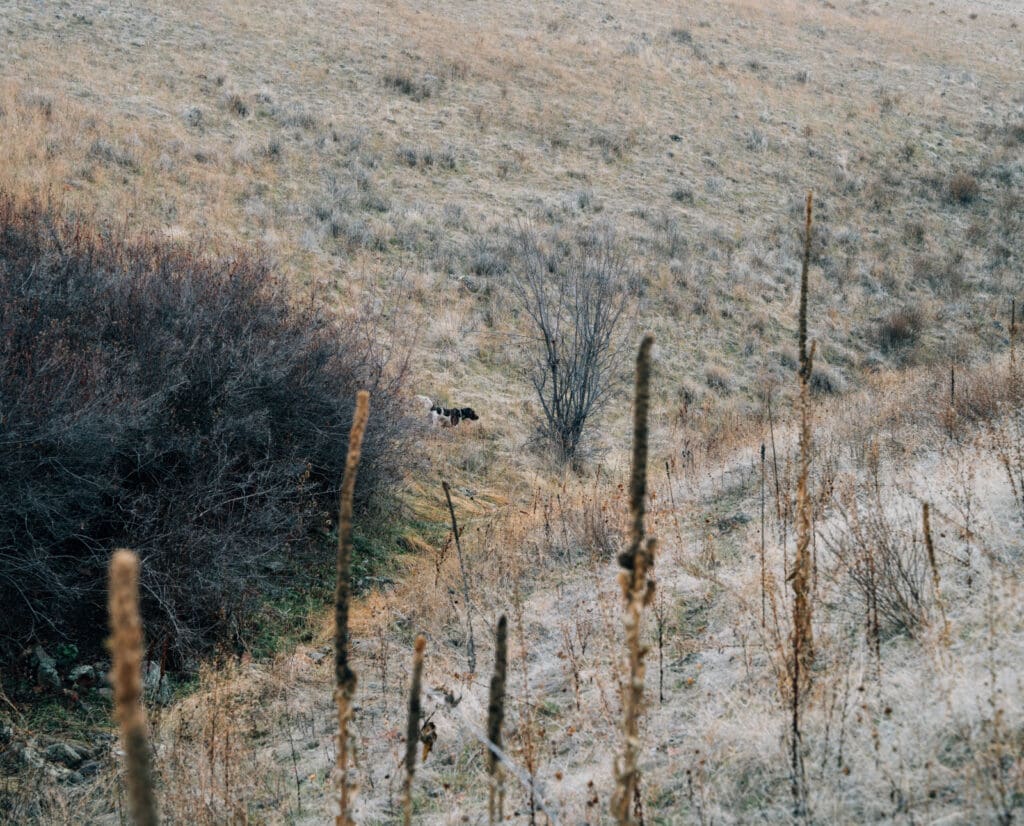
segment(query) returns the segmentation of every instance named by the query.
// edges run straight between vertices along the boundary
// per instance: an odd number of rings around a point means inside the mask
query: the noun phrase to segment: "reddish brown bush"
[[[366,438],[358,498],[363,508],[383,495],[396,472],[404,421],[394,397],[401,379],[380,359],[369,319],[339,320],[318,307],[291,305],[282,282],[261,262],[248,256],[213,262],[192,249],[119,239],[36,205],[24,205],[0,195],[0,520],[0,595],[7,618],[0,636],[9,646],[35,637],[60,636],[90,645],[103,638],[104,572],[111,547],[132,546],[144,560],[142,590],[149,639],[179,652],[195,650],[217,639],[240,638],[250,610],[267,587],[278,587],[320,550],[328,561],[332,551],[309,540],[335,509],[356,390],[365,387],[374,393],[374,418]]]
[[[884,318],[878,327],[877,334],[878,343],[883,352],[892,353],[902,350],[916,343],[923,331],[925,324],[925,316],[919,307],[908,305],[893,311]]]
[[[948,193],[951,201],[958,203],[968,204],[976,200],[980,193],[980,187],[975,177],[967,173],[961,172],[953,175],[950,180],[948,186]]]

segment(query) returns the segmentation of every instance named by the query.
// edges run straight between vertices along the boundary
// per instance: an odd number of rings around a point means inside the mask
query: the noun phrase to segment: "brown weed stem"
[[[353,791],[348,776],[349,750],[349,726],[352,715],[352,703],[358,679],[348,663],[349,637],[348,618],[351,593],[351,570],[353,502],[356,478],[369,411],[369,392],[362,390],[358,392],[340,498],[335,601],[335,699],[338,711],[338,736],[336,765],[339,785],[339,813],[336,817],[336,826],[353,826],[350,811]]]
[[[129,806],[132,821],[138,826],[156,826],[158,820],[154,793],[150,753],[147,738],[145,712],[142,705],[142,625],[139,609],[138,586],[139,565],[137,557],[131,550],[116,550],[111,560],[109,575],[109,618],[111,631],[112,677],[116,718],[120,727],[125,759]]]

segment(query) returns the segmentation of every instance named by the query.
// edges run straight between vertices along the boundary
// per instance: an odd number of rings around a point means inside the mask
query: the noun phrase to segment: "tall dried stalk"
[[[765,552],[766,548],[765,525],[765,481],[766,447],[762,441],[760,448],[760,567],[762,615],[761,619],[762,629],[766,628],[766,567]]]
[[[950,640],[950,627],[941,593],[941,585],[930,522],[930,505],[925,501],[922,505],[922,516],[924,540],[929,562],[935,599],[943,622],[943,628],[940,639],[944,645],[948,647]]]
[[[774,426],[774,420],[771,403],[771,393],[766,396],[766,409],[768,418],[772,455],[772,459],[775,499],[776,520],[780,530],[780,542],[784,551],[787,543],[786,528],[786,522],[783,517],[781,489]]]
[[[806,199],[806,209],[805,232],[801,277],[799,313],[799,322],[798,341],[801,378],[810,379],[810,366],[808,361],[807,340],[807,312],[809,269],[811,250],[813,211],[813,192],[808,192]]]
[[[810,685],[810,670],[814,657],[812,620],[810,542],[811,538],[811,501],[808,493],[811,435],[809,386],[808,379],[813,362],[815,347],[813,342],[806,362],[807,374],[801,380],[801,393],[800,470],[797,489],[797,546],[791,578],[794,596],[793,613],[791,678],[791,751],[792,791],[797,815],[803,815],[803,770],[800,748],[801,737],[800,718],[803,691]]]
[[[792,790],[796,814],[803,814],[804,798],[803,770],[800,746],[800,719],[802,692],[810,684],[810,668],[814,658],[814,647],[812,623],[811,572],[810,546],[812,537],[812,504],[808,490],[812,432],[811,419],[810,381],[815,350],[814,343],[807,351],[807,323],[808,275],[811,241],[813,195],[808,192],[806,208],[805,240],[801,284],[799,323],[800,370],[800,395],[799,399],[801,422],[799,442],[800,456],[800,469],[797,488],[797,544],[792,579],[794,597],[793,614],[791,679],[791,754]]]
[[[487,735],[489,742],[499,749],[502,747],[502,725],[504,717],[504,708],[507,673],[507,617],[502,615],[497,624],[495,636],[495,664],[490,686],[488,713]],[[490,778],[489,799],[488,804],[489,824],[499,823],[503,821],[504,792],[501,765],[496,753],[489,747],[487,753],[487,767]]]
[[[422,675],[426,638],[421,633],[416,639],[414,647],[413,670],[409,697],[405,765],[405,775],[403,787],[403,818],[404,826],[410,826],[412,818],[412,786],[416,762],[417,745],[419,740],[420,720],[422,715],[421,698]]]
[[[793,571],[791,575],[794,598],[794,650],[798,659],[797,666],[805,677],[814,658],[812,619],[811,568],[810,548],[812,537],[812,502],[808,490],[812,433],[812,415],[808,381],[805,377],[801,382],[800,404],[801,422],[799,443],[800,457],[800,471],[798,476],[796,510],[797,514],[797,540]],[[808,374],[812,367],[815,347],[813,342],[806,363]]]
[[[1011,309],[1009,331],[1010,357],[1010,372],[1013,385],[1012,389],[1016,392],[1018,388],[1018,367],[1016,355],[1016,340],[1018,332],[1016,318],[1016,302],[1015,298],[1011,300]]]
[[[369,411],[369,391],[362,390],[358,392],[340,498],[335,601],[335,686],[334,695],[338,711],[338,736],[336,765],[339,785],[339,813],[336,817],[336,826],[354,826],[350,813],[353,791],[348,776],[349,750],[349,726],[352,715],[352,703],[358,679],[348,663],[349,645],[348,615],[351,594],[350,577],[351,569],[353,501],[356,478]]]
[[[453,534],[455,541],[460,569],[467,627],[467,654],[468,666],[470,673],[475,674],[476,668],[476,658],[468,575],[461,546],[458,528],[448,482],[444,481],[443,486],[451,519]]]
[[[1015,362],[1015,342],[1017,330],[1016,319],[1016,301],[1014,297],[1011,301],[1011,309],[1009,330],[1009,334],[1011,350],[1011,360]]]
[[[133,551],[123,549],[115,551],[110,563],[109,580],[109,619],[111,631],[112,675],[116,719],[119,723],[125,756],[129,806],[132,821],[138,826],[156,826],[158,819],[154,794],[150,755],[146,731],[146,716],[141,702],[142,694],[141,664],[143,655],[141,618],[139,611],[138,584],[139,562]]]
[[[632,806],[638,794],[639,779],[638,754],[640,749],[639,720],[643,710],[644,660],[647,649],[641,642],[641,624],[643,608],[652,602],[654,595],[654,582],[647,576],[653,567],[657,541],[652,538],[645,540],[644,521],[647,478],[649,390],[653,336],[647,334],[641,343],[637,359],[633,438],[633,454],[630,496],[632,531],[630,547],[617,558],[623,570],[619,577],[625,604],[624,628],[630,667],[630,679],[623,696],[624,716],[624,748],[615,765],[616,788],[611,800],[611,812],[621,826],[637,824]]]

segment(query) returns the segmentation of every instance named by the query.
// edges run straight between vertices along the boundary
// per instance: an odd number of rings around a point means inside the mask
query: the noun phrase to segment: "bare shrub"
[[[844,388],[844,381],[838,372],[826,364],[816,364],[810,379],[810,389],[813,394],[819,396],[834,395],[842,392]]]
[[[965,285],[965,279],[963,271],[963,253],[949,255],[944,259],[925,255],[917,257],[912,264],[912,275],[916,281],[928,283],[936,292],[955,298],[961,294]]]
[[[240,117],[244,118],[248,116],[250,112],[250,108],[248,103],[240,94],[232,92],[225,94],[223,102],[226,109],[230,112]]]
[[[836,504],[840,525],[838,531],[825,538],[826,547],[831,551],[839,574],[840,588],[848,589],[856,604],[858,616],[865,619],[869,641],[874,648],[884,639],[902,633],[914,634],[929,619],[931,599],[928,589],[930,574],[927,550],[915,527],[919,524],[916,510],[904,512],[889,505],[883,485],[876,476],[862,485],[851,485],[837,495]]]
[[[1019,409],[1020,397],[1018,392],[1013,405],[1008,405],[1002,409],[1008,410],[1005,416],[990,422],[989,433],[991,448],[1003,470],[1014,496],[1015,501],[1024,515],[1024,416]]]
[[[424,75],[416,77],[406,71],[396,70],[385,74],[383,80],[385,86],[407,96],[414,101],[421,102],[434,96],[441,90],[442,82],[440,78],[432,75]]]
[[[960,172],[953,175],[948,182],[947,193],[950,200],[956,203],[965,204],[969,204],[976,200],[980,193],[980,187],[975,177],[965,172]]]
[[[369,318],[336,319],[310,301],[300,308],[290,305],[285,286],[262,262],[246,257],[211,262],[192,250],[144,240],[130,243],[70,221],[38,205],[22,205],[0,195],[0,484],[0,594],[9,620],[0,638],[12,649],[32,637],[62,636],[97,647],[103,634],[104,572],[110,548],[131,544],[144,561],[141,589],[150,639],[180,655],[221,639],[245,646],[250,613],[267,589],[279,587],[314,559],[329,560],[329,549],[310,540],[334,509],[356,389],[367,387],[375,391],[375,417],[367,437],[358,506],[365,511],[395,477],[404,419],[396,398],[402,370],[391,371]],[[284,559],[284,574],[267,582],[265,564]]]
[[[705,371],[705,380],[709,388],[724,394],[728,394],[732,392],[733,388],[733,381],[732,377],[726,369],[718,365],[709,365]]]
[[[545,415],[540,431],[556,445],[565,461],[577,456],[588,419],[608,401],[611,392],[622,377],[617,369],[625,315],[631,296],[630,270],[625,257],[618,250],[613,231],[607,227],[573,238],[554,236],[544,238],[529,228],[521,227],[513,234],[511,248],[511,285],[516,301],[532,322],[537,346],[530,358],[530,378]]]
[[[882,321],[877,330],[877,339],[880,347],[884,353],[893,353],[904,349],[916,343],[923,330],[925,319],[924,314],[918,306],[908,305],[890,312]]]

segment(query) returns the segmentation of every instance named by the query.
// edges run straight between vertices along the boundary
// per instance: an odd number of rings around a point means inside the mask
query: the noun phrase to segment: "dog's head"
[[[471,420],[478,420],[479,416],[477,414],[472,408],[466,407],[460,410],[459,412],[462,419]]]

